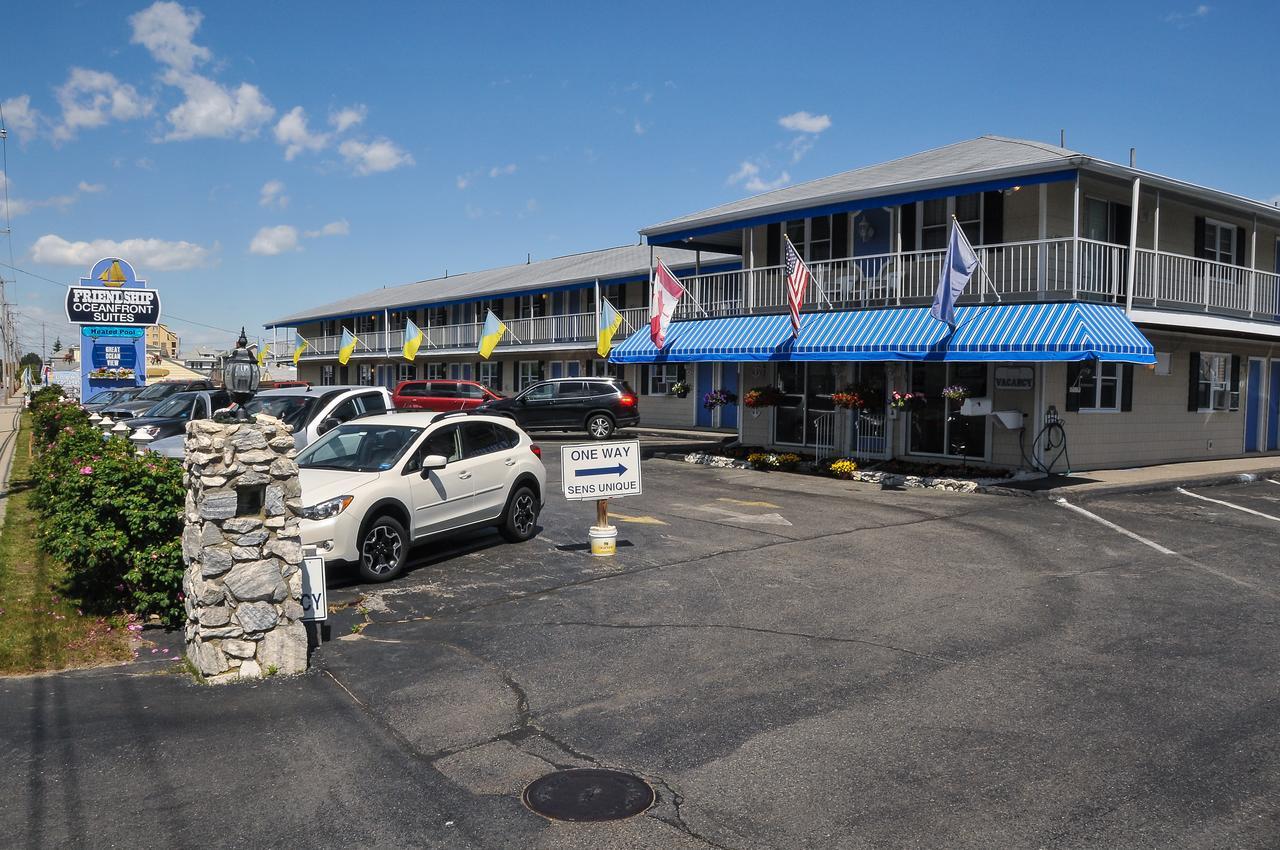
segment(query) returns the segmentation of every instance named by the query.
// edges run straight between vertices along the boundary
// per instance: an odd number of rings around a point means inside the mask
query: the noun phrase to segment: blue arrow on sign
[[[627,468],[620,463],[615,466],[575,470],[575,476],[610,475],[621,475],[625,473]]]

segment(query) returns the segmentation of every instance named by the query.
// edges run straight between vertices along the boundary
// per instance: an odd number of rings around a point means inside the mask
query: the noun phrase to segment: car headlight
[[[301,508],[300,514],[303,518],[311,520],[324,520],[338,515],[348,507],[353,500],[353,495],[344,495],[320,503],[315,505]]]

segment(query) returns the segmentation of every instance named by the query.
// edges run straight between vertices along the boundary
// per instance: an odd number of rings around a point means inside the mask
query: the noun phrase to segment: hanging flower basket
[[[758,409],[779,406],[786,396],[776,387],[770,386],[751,388],[744,396],[743,402],[746,407],[752,409]]]
[[[906,392],[895,390],[891,394],[889,402],[890,407],[899,410],[916,410],[924,407],[927,403],[927,399],[923,393],[915,392]]]
[[[863,409],[867,406],[863,397],[859,394],[851,389],[840,391],[832,394],[832,402],[835,407],[841,409]]]
[[[970,389],[961,385],[952,385],[942,388],[941,395],[945,398],[954,402],[961,402],[970,397]]]
[[[704,396],[702,403],[703,407],[708,410],[714,410],[720,407],[737,403],[738,399],[736,395],[729,391],[722,388],[707,392]]]
[[[688,382],[680,381],[671,386],[669,391],[671,395],[673,395],[679,398],[685,398],[690,390]]]

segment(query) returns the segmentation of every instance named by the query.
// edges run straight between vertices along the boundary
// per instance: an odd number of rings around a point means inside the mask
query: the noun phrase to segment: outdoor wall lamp
[[[256,361],[248,351],[248,343],[243,326],[233,354],[223,363],[223,383],[236,405],[238,418],[246,418],[242,406],[259,389],[260,377],[260,370]]]

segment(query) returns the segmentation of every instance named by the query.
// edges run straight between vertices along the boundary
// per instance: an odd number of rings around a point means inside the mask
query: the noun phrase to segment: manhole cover
[[[558,820],[582,822],[604,821],[627,818],[645,811],[655,802],[655,794],[652,788],[640,778],[623,772],[601,769],[574,769],[551,773],[532,782],[524,791],[523,800],[531,810],[546,817]]]

